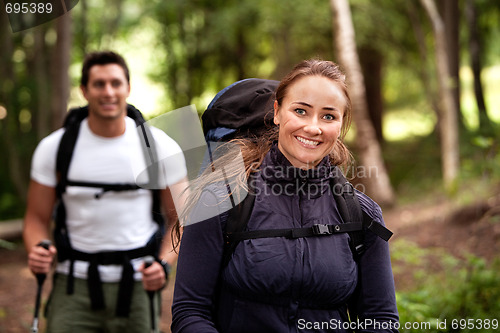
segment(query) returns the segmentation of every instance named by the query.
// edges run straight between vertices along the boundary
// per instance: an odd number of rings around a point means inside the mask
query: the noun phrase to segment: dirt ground
[[[431,205],[417,205],[401,207],[390,210],[384,211],[384,218],[387,225],[394,233],[391,242],[401,239],[412,241],[423,247],[442,247],[454,255],[461,256],[466,252],[472,253],[490,259],[499,254],[500,246],[500,193],[485,201],[482,201],[469,206],[456,209],[445,200],[437,200]],[[36,281],[26,267],[26,255],[23,248],[20,244],[14,250],[0,249],[0,333],[6,333],[29,332],[32,321],[36,290]],[[163,292],[163,312],[161,326],[163,332],[170,332],[169,328],[171,320],[170,311],[173,281],[170,281],[168,286]],[[50,287],[50,277],[44,285],[43,300],[46,300]],[[405,275],[395,275],[396,286],[404,284]],[[42,329],[44,322],[43,317],[40,325]]]

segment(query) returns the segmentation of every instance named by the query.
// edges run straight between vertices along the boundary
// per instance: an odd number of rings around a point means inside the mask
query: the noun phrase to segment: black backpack
[[[238,243],[243,240],[248,239],[275,237],[295,238],[322,236],[348,232],[350,236],[350,244],[354,259],[358,260],[365,250],[364,239],[365,230],[370,230],[386,241],[392,236],[392,232],[380,224],[375,222],[361,209],[355,189],[347,180],[338,167],[334,167],[332,180],[330,186],[343,221],[341,225],[334,225],[318,224],[308,228],[273,229],[248,231],[246,227],[252,211],[255,199],[250,190],[245,199],[229,211],[224,232],[225,246],[223,257],[223,266],[227,265]],[[252,78],[236,82],[220,91],[211,102],[202,116],[203,129],[209,149],[212,142],[224,142],[234,138],[259,136],[267,130],[267,124],[272,123],[273,113],[274,94],[279,82],[271,80]],[[337,193],[332,189],[342,189],[341,194]]]
[[[72,295],[74,291],[74,282],[73,269],[75,260],[90,262],[88,279],[96,282],[88,285],[92,308],[97,310],[104,308],[104,300],[100,286],[100,279],[97,269],[98,264],[114,264],[123,265],[123,272],[117,302],[117,316],[128,317],[133,284],[133,269],[130,263],[130,259],[151,255],[157,258],[165,228],[160,206],[160,190],[153,189],[152,219],[159,224],[158,232],[153,236],[146,246],[128,251],[119,251],[103,252],[96,254],[91,254],[78,251],[72,248],[66,222],[66,209],[62,198],[67,186],[81,186],[103,189],[95,194],[96,201],[108,191],[126,191],[137,190],[141,188],[155,188],[145,184],[110,183],[88,182],[68,179],[68,173],[74,149],[78,136],[81,122],[88,116],[88,106],[72,109],[68,112],[63,125],[65,129],[58,148],[56,162],[56,171],[58,182],[56,188],[56,195],[58,202],[55,211],[55,219],[54,238],[58,253],[58,261],[70,260],[70,271],[68,276],[67,293]],[[158,171],[156,152],[153,136],[142,115],[134,106],[127,104],[127,115],[135,121],[142,134],[142,146],[148,167],[149,181],[154,181]]]

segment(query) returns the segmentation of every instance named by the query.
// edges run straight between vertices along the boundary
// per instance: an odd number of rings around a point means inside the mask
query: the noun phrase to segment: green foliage
[[[163,1],[154,3],[151,11],[161,30],[158,35],[158,48],[165,58],[163,66],[153,74],[156,81],[164,83],[170,101],[175,108],[190,104],[209,91],[212,96],[218,91],[235,81],[250,77],[257,77],[278,79],[289,70],[297,62],[305,58],[318,57],[331,58],[333,46],[330,10],[327,2],[318,0],[305,2],[296,0],[288,1],[281,0],[271,2],[262,0],[252,1]],[[199,105],[202,111],[207,105]]]
[[[398,290],[397,295],[398,309],[400,314],[401,332],[420,332],[422,328],[416,329],[403,329],[406,323],[431,323],[431,329],[426,332],[453,332],[452,325],[453,321],[458,324],[460,319],[494,319],[500,311],[500,257],[488,264],[485,259],[472,255],[468,255],[462,260],[435,249],[422,249],[410,242],[401,240],[393,243],[392,252],[395,274],[404,274],[406,270],[412,271],[410,287],[405,290]],[[479,329],[476,325],[475,329],[464,329],[460,332],[491,332],[491,329]],[[437,327],[437,322],[447,322],[447,329],[443,330]]]
[[[478,27],[480,36],[484,49],[481,54],[482,58],[485,62],[485,65],[490,65],[498,62],[499,58],[500,50],[498,43],[489,43],[488,40],[498,40],[500,37],[500,27],[498,23],[500,19],[500,2],[493,0],[474,0],[477,7],[478,15]]]

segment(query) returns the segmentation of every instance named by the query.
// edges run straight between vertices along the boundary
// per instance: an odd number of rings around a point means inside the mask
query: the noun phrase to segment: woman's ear
[[[279,119],[278,115],[279,107],[278,102],[276,99],[274,102],[274,118],[273,120],[275,125],[279,125]]]

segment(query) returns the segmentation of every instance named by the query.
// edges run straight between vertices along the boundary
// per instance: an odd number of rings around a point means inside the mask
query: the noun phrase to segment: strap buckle
[[[323,224],[316,224],[312,226],[312,230],[314,235],[331,235],[333,232],[331,230],[329,225]]]

